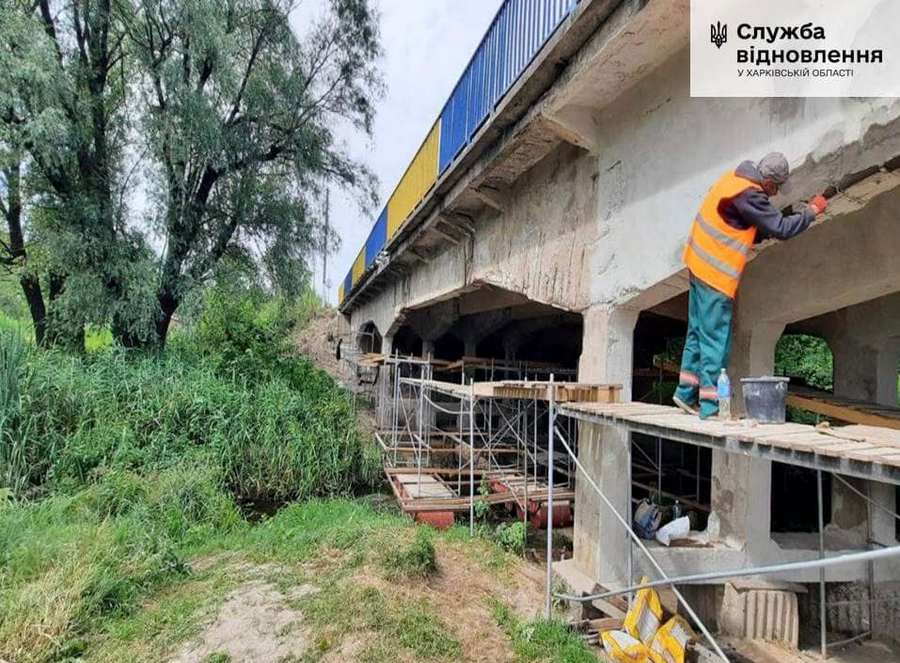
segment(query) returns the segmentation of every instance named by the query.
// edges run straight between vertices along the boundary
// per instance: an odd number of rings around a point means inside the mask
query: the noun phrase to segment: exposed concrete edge
[[[840,218],[858,211],[878,196],[900,186],[900,155],[879,164],[870,164],[858,173],[837,177],[840,191],[830,200],[828,210],[810,226],[809,232],[826,223],[840,222]],[[689,285],[687,269],[681,269],[656,283],[640,289],[635,296],[623,296],[622,300],[605,305],[611,308],[622,308],[640,311],[648,310],[688,290]],[[831,164],[835,156],[830,154],[816,162],[809,160],[791,177],[815,179],[811,175],[820,164]],[[752,261],[768,248],[781,242],[770,238],[756,246],[751,252],[748,260]],[[900,146],[900,124],[897,125],[896,145]],[[795,203],[793,207],[800,208],[803,203]]]

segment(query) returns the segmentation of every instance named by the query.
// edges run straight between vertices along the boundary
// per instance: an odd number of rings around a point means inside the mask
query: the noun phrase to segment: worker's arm
[[[747,224],[755,226],[758,231],[758,239],[774,238],[784,240],[789,239],[805,231],[816,217],[816,211],[809,206],[800,213],[786,216],[773,206],[768,197],[764,192],[752,188],[733,200],[732,204],[741,217]]]

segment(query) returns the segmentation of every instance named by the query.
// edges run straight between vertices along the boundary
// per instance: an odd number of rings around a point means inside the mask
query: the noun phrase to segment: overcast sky
[[[375,0],[380,8],[383,52],[381,67],[387,93],[378,105],[373,138],[348,133],[341,136],[354,156],[365,161],[380,179],[380,204],[384,204],[433,124],[498,8],[503,0]],[[357,203],[333,189],[331,196],[332,222],[342,240],[340,251],[328,258],[328,301],[335,303],[337,289],[357,254],[381,208],[370,210],[366,217],[361,217]],[[316,268],[316,288],[321,292],[321,263]]]

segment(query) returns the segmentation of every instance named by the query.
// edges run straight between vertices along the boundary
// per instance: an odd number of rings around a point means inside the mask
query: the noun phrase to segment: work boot
[[[675,405],[684,412],[690,415],[696,416],[698,412],[696,408],[691,406],[676,395],[672,399]]]
[[[714,419],[718,417],[719,411],[717,403],[709,403],[702,400],[700,408],[699,416],[701,420]]]

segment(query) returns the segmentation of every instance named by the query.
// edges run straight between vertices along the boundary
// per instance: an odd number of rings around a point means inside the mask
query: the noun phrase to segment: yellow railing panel
[[[416,207],[422,200],[437,180],[440,142],[440,119],[433,127],[422,146],[414,158],[388,202],[388,239],[392,238],[405,222]]]
[[[361,250],[353,264],[352,271],[352,284],[355,285],[363,274],[365,270],[365,247]]]

